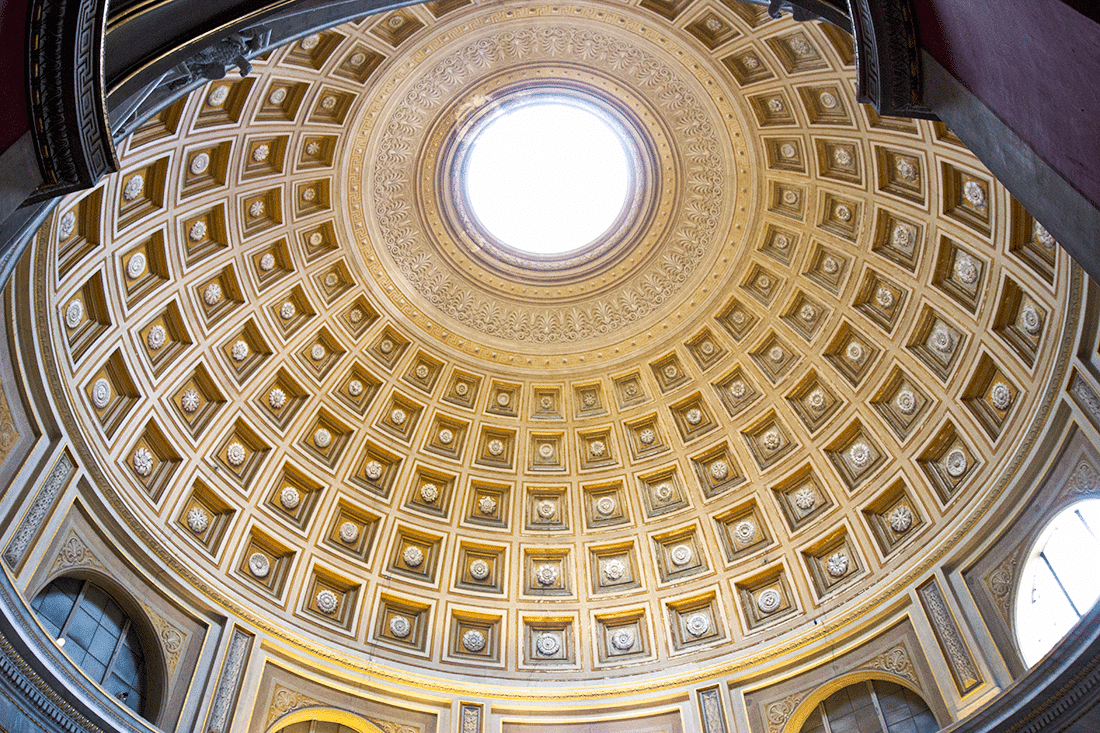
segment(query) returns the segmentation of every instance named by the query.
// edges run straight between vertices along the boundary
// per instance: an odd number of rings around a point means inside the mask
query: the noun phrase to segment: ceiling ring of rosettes
[[[203,595],[271,633],[381,675],[430,677],[428,688],[471,670],[502,685],[533,668],[572,681],[656,672],[685,679],[805,645],[898,591],[995,498],[1042,423],[1077,322],[1081,280],[1043,230],[941,125],[879,117],[854,101],[851,44],[825,26],[770,20],[759,6],[645,2],[640,6],[419,5],[312,35],[257,62],[252,77],[214,82],[141,126],[121,151],[122,172],[63,203],[33,245],[38,328],[49,336],[45,367],[79,456],[134,535]],[[455,237],[431,156],[446,156],[448,116],[477,114],[479,100],[541,68],[585,92],[616,99],[639,126],[639,149],[672,156],[650,206],[655,234],[622,251],[610,246],[563,284],[576,292],[524,293],[534,315],[512,317],[514,339],[497,338],[502,316],[421,289],[432,267],[506,310],[523,304],[506,283],[523,279],[514,263],[478,258],[443,243],[427,265],[401,259],[418,247]],[[643,280],[689,240],[702,249],[667,296],[638,317],[567,315],[626,287],[612,272]],[[457,62],[488,47],[502,63],[467,75]],[[620,318],[607,340],[560,336],[585,319],[596,331]],[[527,37],[522,64],[510,54]]]

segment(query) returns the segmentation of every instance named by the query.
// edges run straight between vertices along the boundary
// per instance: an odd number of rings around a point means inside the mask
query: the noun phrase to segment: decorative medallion
[[[561,648],[561,642],[557,635],[550,633],[543,633],[538,635],[535,644],[538,654],[542,656],[552,656],[558,653]]]
[[[467,651],[474,653],[478,653],[485,649],[487,641],[484,633],[478,630],[471,629],[464,632],[462,639],[462,644]]]
[[[407,566],[413,568],[419,567],[424,561],[424,554],[422,549],[414,545],[408,545],[404,550],[402,554],[402,559]]]
[[[490,566],[484,559],[477,559],[469,564],[469,572],[472,577],[477,580],[484,580],[490,576]]]
[[[246,451],[243,445],[237,441],[229,444],[226,450],[226,458],[230,465],[237,467],[243,464],[246,457]]]
[[[903,534],[909,530],[913,522],[913,514],[910,508],[902,504],[895,507],[891,510],[888,516],[888,522],[893,531],[899,534]]]
[[[103,410],[110,402],[112,394],[110,381],[105,378],[99,378],[94,383],[91,390],[91,397],[93,405],[98,409]]]
[[[339,604],[339,600],[336,593],[328,589],[323,589],[315,595],[315,600],[318,610],[327,615],[333,614],[337,609]]]
[[[551,586],[558,582],[559,574],[559,569],[555,564],[545,563],[538,566],[535,572],[536,581],[542,586]]]
[[[767,588],[758,594],[756,598],[756,604],[758,609],[765,614],[770,614],[779,609],[782,604],[782,596],[780,592],[774,588]]]
[[[202,534],[208,528],[210,521],[210,516],[202,507],[196,506],[192,506],[188,511],[186,518],[186,523],[189,530],[196,534]]]
[[[693,558],[693,553],[691,547],[685,544],[682,544],[672,548],[669,552],[669,556],[674,565],[679,566],[684,566],[691,562]]]
[[[408,637],[411,631],[411,624],[408,618],[399,615],[391,616],[388,626],[391,633],[398,638],[404,638]]]
[[[684,625],[686,630],[691,636],[698,637],[705,635],[710,631],[711,625],[709,617],[703,613],[694,613],[685,620]]]
[[[264,553],[258,552],[254,552],[249,556],[248,563],[248,568],[252,575],[258,578],[264,578],[270,573],[270,562],[268,558]]]
[[[358,540],[360,533],[359,525],[351,521],[344,521],[340,526],[338,532],[340,540],[347,544],[353,544]]]
[[[285,486],[280,492],[279,499],[280,503],[284,509],[291,511],[295,510],[300,505],[301,497],[300,493],[293,486]]]
[[[636,634],[631,628],[619,628],[611,636],[611,644],[614,649],[620,652],[624,652],[629,650],[634,647],[636,639]]]

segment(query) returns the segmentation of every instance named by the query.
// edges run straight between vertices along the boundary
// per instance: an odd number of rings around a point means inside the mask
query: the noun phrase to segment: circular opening
[[[478,133],[471,146],[465,164],[465,189],[470,208],[485,230],[503,244],[531,255],[555,255],[571,252],[597,239],[615,223],[626,204],[631,182],[631,165],[620,136],[603,116],[582,107],[557,101],[531,103],[506,111],[489,121]]]

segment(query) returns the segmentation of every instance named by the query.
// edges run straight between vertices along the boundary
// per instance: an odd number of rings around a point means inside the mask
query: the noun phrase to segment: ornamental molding
[[[105,566],[87,546],[74,529],[69,535],[59,551],[51,568],[51,575],[56,575],[75,568],[89,568],[105,572]]]
[[[704,733],[728,733],[728,730],[722,706],[720,689],[716,687],[698,691],[698,702],[700,709],[700,714],[704,728]]]
[[[943,595],[937,581],[933,580],[918,590],[932,624],[933,629],[941,648],[950,665],[953,677],[960,694],[965,695],[982,683],[982,678],[975,665],[970,651],[959,630],[956,620]]]
[[[994,569],[982,579],[1007,627],[1011,629],[1012,606],[1020,558],[1027,546],[1026,540],[1016,546]]]
[[[271,726],[273,722],[287,713],[300,708],[317,706],[321,704],[319,701],[277,684],[273,693],[267,717],[267,726]]]
[[[923,689],[919,681],[909,653],[905,645],[899,644],[876,657],[868,663],[858,668],[860,670],[866,670],[884,672],[900,677],[910,682],[918,688]]]
[[[461,707],[461,733],[481,733],[482,729],[481,721],[482,713],[482,707],[479,705],[463,703]]]
[[[157,634],[158,641],[164,654],[169,676],[173,675],[177,666],[188,636],[188,634],[175,626],[143,601],[141,605]]]
[[[31,543],[37,535],[43,523],[52,511],[57,499],[73,472],[74,466],[71,457],[66,453],[58,459],[46,480],[38,491],[31,506],[23,517],[15,534],[9,542],[4,552],[4,560],[13,570],[17,570],[25,557]]]
[[[1059,495],[1057,503],[1068,500],[1094,496],[1100,493],[1100,474],[1086,458],[1081,458],[1070,475]]]
[[[778,733],[782,731],[788,720],[802,701],[809,695],[809,690],[799,693],[793,694],[770,704],[766,707],[765,716],[767,720],[769,733]]]
[[[232,710],[234,706],[245,670],[245,666],[251,647],[253,637],[240,629],[235,627],[219,679],[205,733],[224,733],[227,729]]]

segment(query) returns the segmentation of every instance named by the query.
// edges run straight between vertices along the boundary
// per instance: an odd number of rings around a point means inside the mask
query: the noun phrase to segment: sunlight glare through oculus
[[[606,121],[594,113],[558,101],[527,105],[502,115],[488,123],[477,136],[468,155],[466,167],[466,193],[470,206],[484,228],[501,243],[536,256],[567,253],[594,241],[615,222],[623,208],[631,182],[630,165],[621,140]]]

